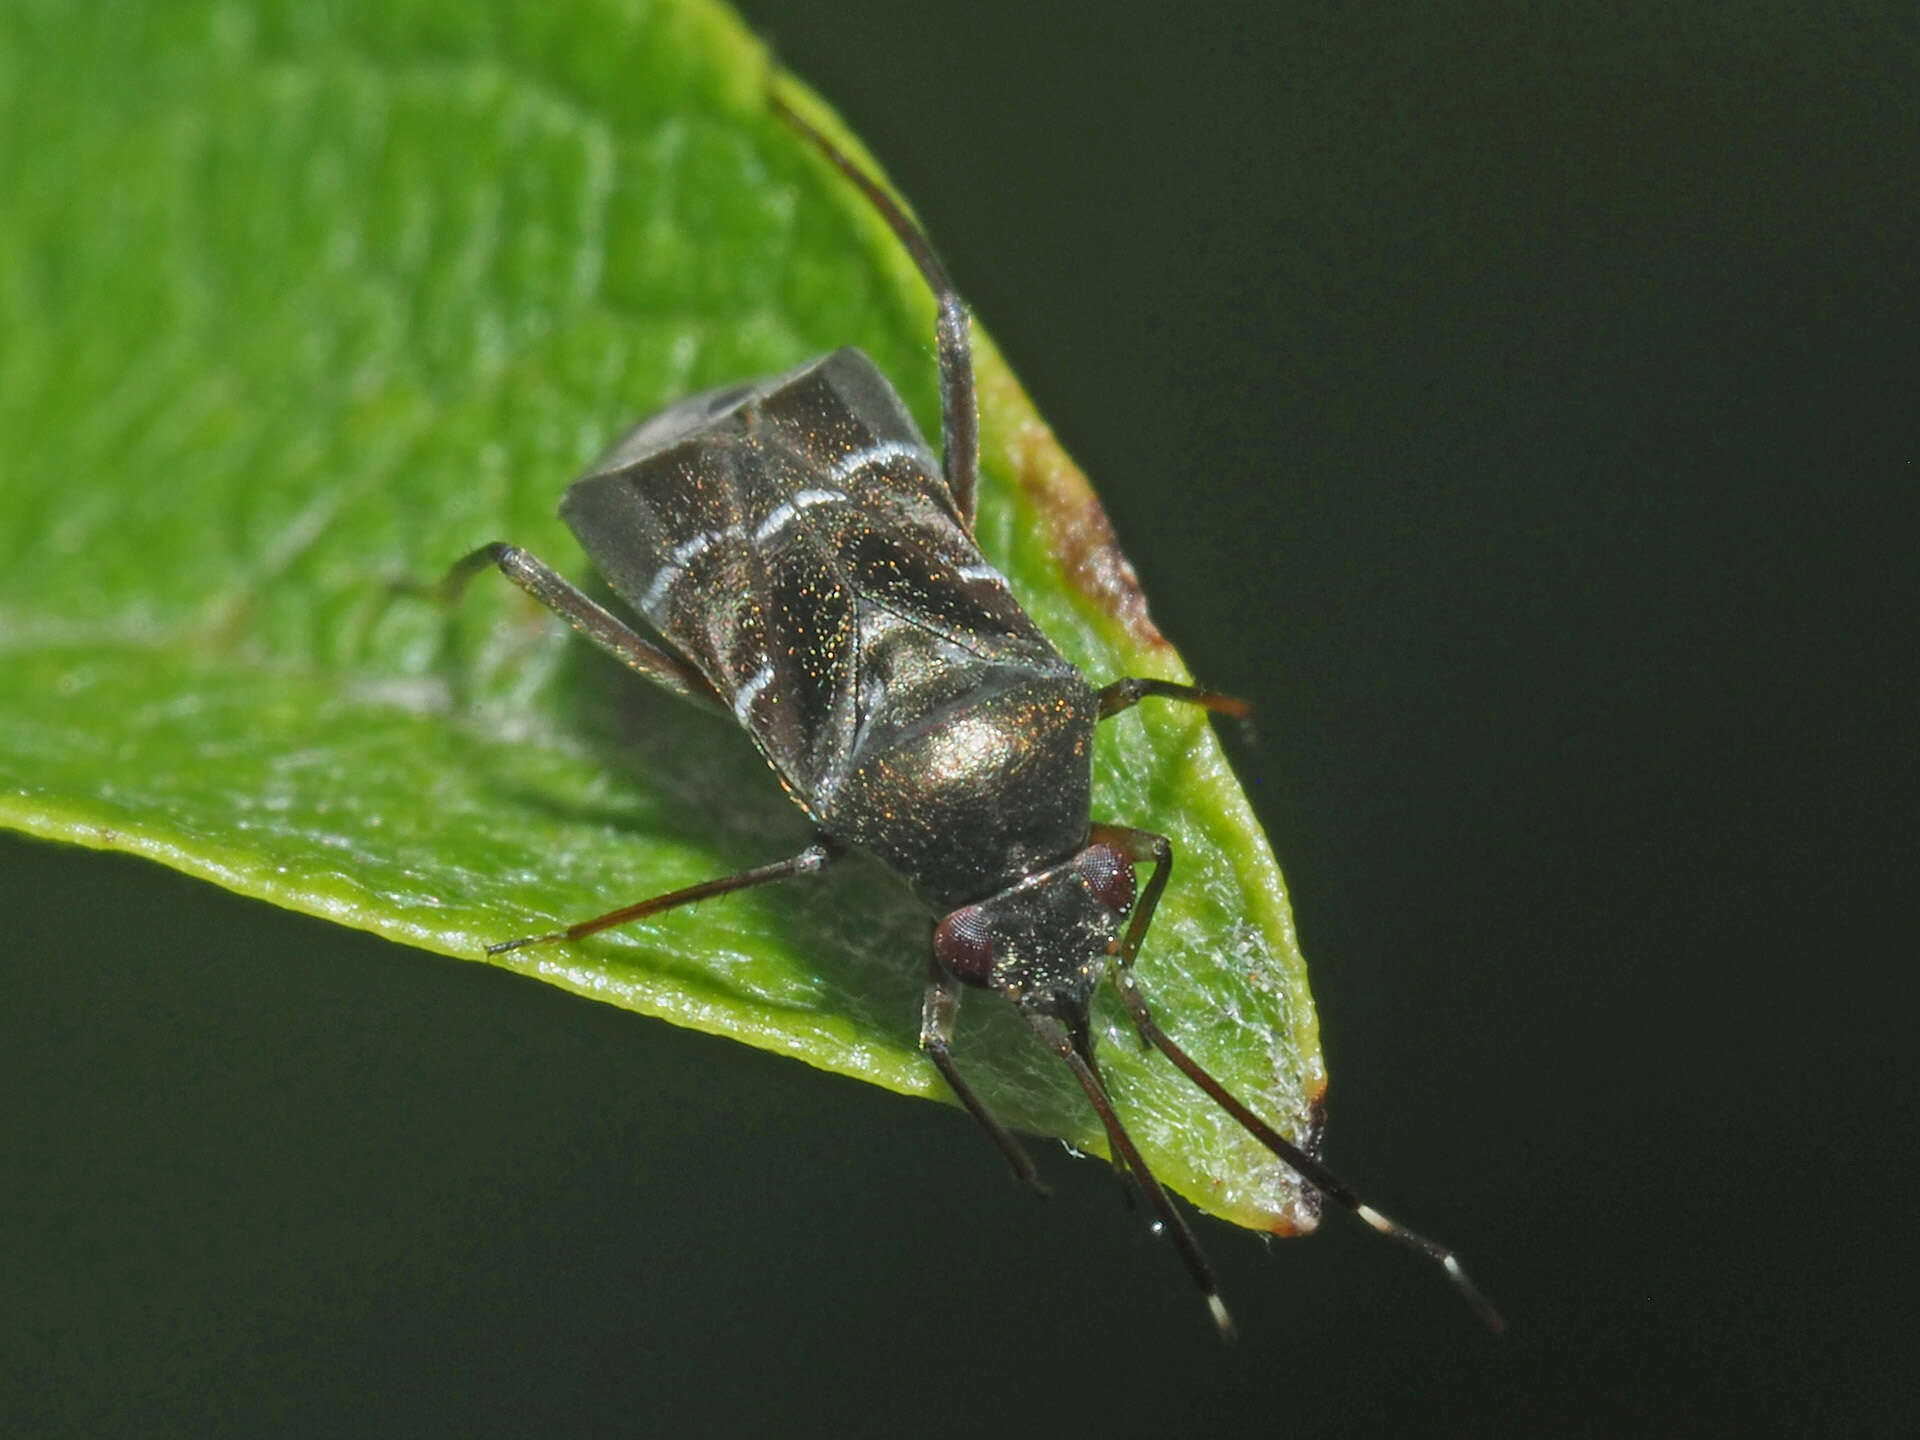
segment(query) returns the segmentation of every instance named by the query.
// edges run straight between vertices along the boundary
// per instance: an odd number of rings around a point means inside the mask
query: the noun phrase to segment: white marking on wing
[[[696,534],[670,551],[666,561],[655,575],[638,606],[644,612],[651,612],[694,559],[730,533],[737,533],[737,526],[725,529],[705,531]]]
[[[791,499],[775,507],[754,531],[751,540],[754,545],[763,544],[787,525],[796,513],[818,504],[847,501],[848,497],[841,491],[833,490],[810,489],[796,492]]]
[[[897,442],[883,442],[843,456],[832,465],[830,472],[834,478],[843,482],[870,465],[898,459],[910,459],[937,476],[940,468],[931,453],[922,445]]]
[[[983,562],[957,567],[956,573],[961,579],[969,581],[982,581],[1005,587],[1007,583],[1004,576],[992,565]]]
[[[773,678],[773,667],[764,666],[745,682],[737,693],[732,708],[738,722],[743,726],[749,725],[748,716],[753,703]]]

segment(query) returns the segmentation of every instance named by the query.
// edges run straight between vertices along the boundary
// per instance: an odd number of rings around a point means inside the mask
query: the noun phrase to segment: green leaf
[[[860,344],[937,434],[931,299],[881,223],[765,106],[766,51],[713,3],[189,3],[125,10],[15,1],[0,18],[0,607],[0,822],[45,837],[142,854],[241,892],[449,954],[481,960],[484,944],[793,852],[808,832],[739,732],[627,676],[505,584],[483,579],[455,617],[393,591],[489,539],[514,539],[573,574],[585,567],[553,509],[562,488],[624,425],[689,390],[776,371],[840,344]],[[928,920],[895,879],[862,861],[814,880],[726,898],[570,946],[518,952],[503,962],[545,981],[911,1094],[943,1094],[915,1045]],[[1142,985],[1174,1034],[1286,1130],[1304,1132],[1323,1084],[1314,1017],[1279,874],[1202,716],[1154,702],[1102,728],[1096,812],[1172,835],[1179,863],[1141,964]],[[982,337],[983,545],[1059,645],[1094,678],[1185,673],[1154,628],[1095,500]],[[1116,1003],[1096,1015],[1117,1102],[1161,1177],[1208,1210],[1265,1229],[1311,1223],[1290,1176],[1128,1032]],[[1102,1151],[1098,1127],[1068,1076],[999,1005],[978,998],[962,1022],[960,1055],[991,1104],[1020,1128]]]

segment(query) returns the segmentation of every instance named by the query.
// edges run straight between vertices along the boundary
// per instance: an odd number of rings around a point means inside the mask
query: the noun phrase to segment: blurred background
[[[1916,459],[1920,452],[1920,20],[1910,6],[1296,6],[753,4],[748,18],[848,118],[920,211],[965,293],[1105,500],[1163,627],[1199,676],[1257,702],[1258,744],[1229,742],[1290,882],[1332,1072],[1327,1159],[1379,1206],[1457,1247],[1512,1323],[1490,1339],[1427,1267],[1336,1214],[1313,1239],[1284,1243],[1201,1224],[1245,1339],[1222,1351],[1171,1252],[1118,1204],[1105,1171],[1045,1148],[1050,1205],[1022,1197],[962,1115],[237,898],[140,863],[0,838],[0,892],[12,952],[0,1005],[0,1091],[38,1091],[4,1146],[24,1206],[0,1244],[15,1315],[0,1423],[15,1433],[1343,1433],[1859,1433],[1914,1425],[1913,990]]]

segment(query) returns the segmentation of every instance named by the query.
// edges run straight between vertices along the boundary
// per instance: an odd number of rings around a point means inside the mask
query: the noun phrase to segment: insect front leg
[[[530,553],[518,546],[495,542],[476,549],[454,564],[433,592],[438,602],[449,606],[456,603],[474,576],[486,568],[497,567],[507,578],[547,608],[555,612],[592,643],[644,677],[682,697],[717,707],[721,701],[703,676],[693,666],[653,644]]]
[[[960,983],[945,971],[936,959],[930,961],[929,976],[924,997],[920,1044],[962,1104],[1007,1159],[1017,1179],[1042,1196],[1048,1194],[1047,1188],[1038,1178],[1032,1159],[1017,1139],[996,1119],[959,1072],[949,1051],[960,1000]]]
[[[1109,845],[1135,864],[1152,864],[1154,873],[1135,903],[1131,921],[1118,953],[1123,978],[1130,971],[1160,898],[1170,878],[1173,852],[1169,838],[1153,832],[1096,822],[1091,828],[1090,843]]]
[[[1044,1043],[1068,1064],[1093,1106],[1107,1134],[1116,1167],[1124,1166],[1140,1187],[1164,1231],[1171,1236],[1196,1286],[1201,1290],[1222,1339],[1231,1342],[1236,1338],[1235,1328],[1220,1296],[1213,1271],[1189,1225],[1174,1207],[1121,1122],[1104,1084],[1071,1032],[1054,1017],[1037,1010],[1025,1010],[1025,1017]]]
[[[1281,1137],[1176,1045],[1159,1027],[1136,984],[1132,967],[1154,912],[1170,878],[1173,852],[1169,838],[1153,832],[1097,823],[1091,829],[1092,842],[1113,847],[1135,864],[1152,864],[1154,873],[1136,902],[1129,927],[1119,948],[1114,983],[1143,1040],[1160,1050],[1231,1115],[1316,1186],[1320,1181],[1299,1162],[1321,1168],[1290,1142]]]

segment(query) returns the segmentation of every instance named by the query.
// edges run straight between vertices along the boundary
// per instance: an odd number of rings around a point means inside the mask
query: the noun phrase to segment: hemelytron
[[[1223,1335],[1233,1331],[1206,1258],[1123,1127],[1096,1064],[1088,1013],[1097,984],[1110,977],[1140,1034],[1309,1184],[1380,1231],[1433,1257],[1490,1326],[1501,1323],[1448,1250],[1385,1218],[1243,1104],[1160,1029],[1134,976],[1134,963],[1171,870],[1172,846],[1163,835],[1092,819],[1091,754],[1095,726],[1149,696],[1239,714],[1245,705],[1213,691],[1129,677],[1096,688],[1051,644],[974,543],[978,426],[966,309],[923,234],[876,182],[775,96],[774,110],[864,194],[905,245],[935,296],[942,444],[938,457],[927,447],[891,386],[860,351],[843,348],[786,374],[691,396],[636,427],[564,495],[560,513],[615,593],[639,615],[650,635],[615,616],[523,549],[495,542],[458,561],[441,588],[447,598],[492,565],[603,649],[657,685],[732,716],[815,826],[815,840],[794,856],[617,909],[555,933],[496,944],[489,953],[572,939],[723,893],[819,871],[851,848],[866,849],[900,874],[933,911],[920,1041],[924,1051],[1021,1180],[1038,1188],[1032,1160],[968,1085],[950,1050],[963,986],[998,992],[1072,1071],[1099,1116],[1116,1158],[1173,1239]]]

